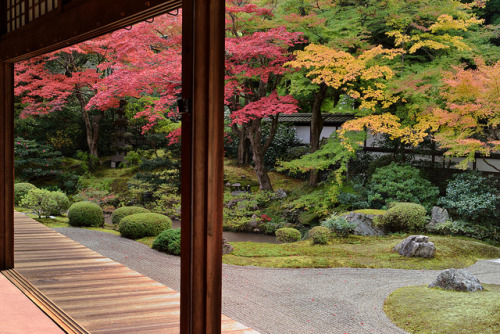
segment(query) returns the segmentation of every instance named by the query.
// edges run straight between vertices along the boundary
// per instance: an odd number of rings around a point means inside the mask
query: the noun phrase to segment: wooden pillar
[[[222,239],[223,165],[223,112],[224,78],[224,0],[188,0],[183,2],[183,86],[182,177],[182,206],[181,221],[182,225],[181,274],[181,334],[221,333]]]
[[[14,216],[13,212],[14,208],[13,197],[14,173],[14,148],[13,95],[13,63],[0,63],[0,270],[6,269],[10,269],[14,267]]]

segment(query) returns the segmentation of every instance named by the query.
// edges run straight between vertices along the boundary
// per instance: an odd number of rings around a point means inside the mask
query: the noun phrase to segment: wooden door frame
[[[10,269],[14,267],[14,162],[14,79],[14,67],[12,63],[0,63],[0,270],[5,269]]]
[[[191,320],[181,323],[181,333],[220,333],[221,310],[214,305],[221,305],[222,265],[222,216],[223,194],[223,136],[224,122],[223,118],[224,98],[224,0],[196,0],[183,5],[183,15],[193,19],[183,21],[183,92],[182,167],[181,171],[182,199],[181,300],[181,316],[189,316]]]
[[[182,198],[181,309],[181,334],[221,333],[222,222],[223,172],[223,109],[224,75],[224,0],[183,0],[183,88],[182,99],[184,103],[182,133]],[[138,22],[169,10],[167,5],[177,1],[153,0],[149,1],[121,0],[78,0],[75,5],[48,20],[40,19],[12,33],[0,37],[0,270],[14,268],[14,218],[13,214],[14,176],[14,93],[13,88],[14,62],[26,59],[95,37]],[[85,20],[78,19],[82,13],[87,13]],[[64,21],[67,29],[59,29]],[[75,20],[76,27],[67,27]]]

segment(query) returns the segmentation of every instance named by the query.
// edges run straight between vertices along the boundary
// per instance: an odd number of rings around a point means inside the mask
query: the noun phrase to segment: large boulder
[[[434,206],[432,210],[431,216],[431,220],[427,226],[429,228],[435,227],[437,225],[444,223],[450,219],[448,212],[445,208],[437,207],[439,206]]]
[[[373,220],[376,215],[372,215],[354,212],[350,213],[342,216],[341,217],[352,223],[356,225],[354,232],[354,234],[358,235],[369,236],[383,235],[384,233],[380,228],[376,227]]]
[[[408,237],[404,240],[394,247],[394,251],[397,251],[400,255],[410,257],[417,257],[430,258],[434,257],[436,250],[434,243],[430,242],[428,236],[418,235],[413,235]]]
[[[447,290],[452,290],[456,291],[467,292],[482,291],[483,288],[479,280],[474,276],[468,273],[466,270],[460,269],[458,270],[453,268],[445,270],[439,274],[435,281],[434,281],[427,287],[438,287]]]

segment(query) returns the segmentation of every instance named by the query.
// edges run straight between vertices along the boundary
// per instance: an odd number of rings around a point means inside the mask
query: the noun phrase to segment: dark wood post
[[[0,63],[0,270],[6,269],[10,269],[14,267],[14,213],[13,193],[14,177],[14,148],[13,84],[14,72],[12,63]]]
[[[182,211],[181,215],[182,229],[181,270],[181,334],[221,333],[222,224],[223,167],[223,106],[224,82],[224,0],[188,0],[183,2],[183,84],[182,179]]]

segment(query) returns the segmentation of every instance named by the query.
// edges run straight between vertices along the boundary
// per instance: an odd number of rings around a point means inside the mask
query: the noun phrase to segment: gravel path
[[[279,269],[223,265],[223,313],[232,318],[262,333],[286,333],[290,334],[323,333],[367,333],[388,334],[405,332],[392,324],[383,312],[383,302],[390,293],[400,287],[414,285],[429,284],[441,271],[418,270],[334,268],[324,269]],[[57,231],[105,256],[172,288],[178,290],[180,277],[179,258],[155,251],[140,243],[107,233],[75,228],[56,228]],[[482,283],[500,284],[500,262],[488,261],[480,261],[467,270],[477,276]]]

